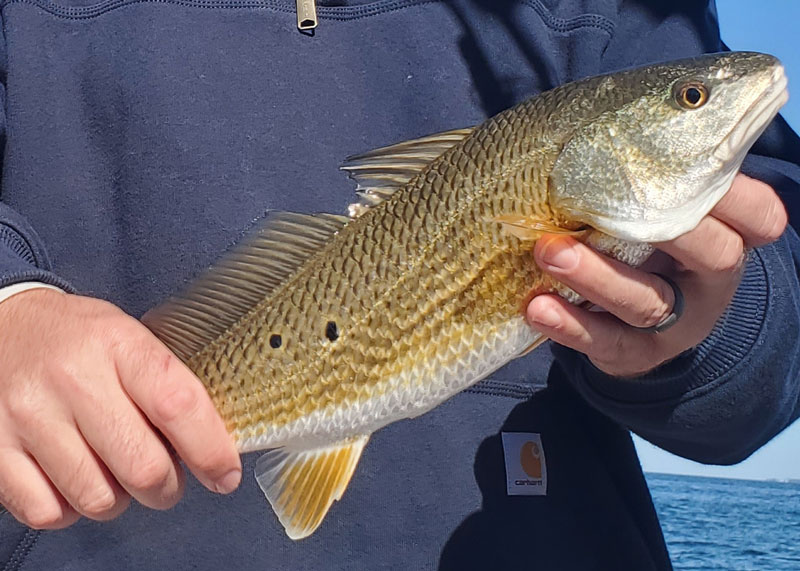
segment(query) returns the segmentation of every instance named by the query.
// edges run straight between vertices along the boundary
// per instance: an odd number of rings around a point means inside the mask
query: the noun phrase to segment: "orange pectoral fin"
[[[553,221],[548,220],[544,220],[529,216],[524,216],[513,214],[504,214],[496,217],[492,220],[501,224],[503,232],[514,236],[524,241],[535,241],[545,234],[579,235],[586,231],[585,229],[570,230],[556,225]]]

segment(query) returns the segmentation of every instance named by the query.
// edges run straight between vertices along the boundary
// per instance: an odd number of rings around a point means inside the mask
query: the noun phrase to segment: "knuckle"
[[[616,313],[623,315],[631,314],[637,312],[631,295],[627,291],[613,298],[610,307]]]
[[[50,503],[39,503],[22,508],[21,513],[21,518],[23,522],[30,527],[36,529],[51,529],[60,527],[65,515],[61,506],[54,502]]]
[[[670,299],[669,286],[659,279],[644,292],[632,289],[614,300],[614,313],[630,325],[637,327],[649,327],[657,324],[669,314],[670,306],[666,300]],[[615,349],[619,350],[623,339],[616,339]]]
[[[738,233],[732,232],[719,246],[715,256],[711,260],[709,268],[712,272],[719,273],[727,273],[736,271],[740,267],[744,248],[744,243],[742,238]]]
[[[104,515],[112,511],[116,507],[117,499],[115,495],[111,489],[104,485],[99,485],[83,492],[77,501],[76,508],[83,514],[92,519],[103,519]]]
[[[164,381],[158,389],[161,394],[155,395],[154,408],[154,413],[157,417],[155,420],[157,424],[169,423],[179,419],[192,416],[199,406],[200,398],[198,387],[191,383],[177,382],[165,376]],[[171,361],[175,357],[167,356]]]
[[[52,381],[54,391],[63,397],[68,396],[71,402],[84,401],[96,401],[96,383],[91,383],[87,382],[86,374],[82,372],[78,363],[66,362],[52,365],[48,375]]]
[[[658,307],[655,307],[649,311],[642,312],[638,318],[635,324],[638,327],[646,328],[655,326],[662,322],[670,313],[670,309],[666,302],[661,299],[658,303]]]
[[[771,206],[769,215],[764,219],[759,235],[765,242],[769,243],[779,239],[784,232],[788,223],[788,216],[785,207],[782,202],[776,199]]]
[[[172,471],[172,462],[166,457],[162,457],[152,458],[139,464],[130,475],[127,481],[128,485],[135,490],[143,492],[148,492],[159,491],[165,487]]]
[[[632,325],[639,327],[652,327],[662,322],[671,313],[672,302],[668,301],[673,297],[670,286],[659,278],[653,288],[649,289],[645,300],[638,308],[634,316]]]
[[[36,389],[37,383],[26,384],[22,383],[15,386],[6,396],[6,406],[9,417],[13,424],[24,431],[38,425],[38,419],[43,415],[43,405],[39,393]]]
[[[105,481],[100,477],[97,464],[93,456],[86,454],[78,459],[76,464],[70,469],[65,484],[66,496],[72,505],[81,513],[90,517],[97,515],[112,508],[115,502],[114,494]]]
[[[126,317],[122,319],[113,319],[105,324],[105,329],[102,333],[106,339],[109,347],[116,355],[128,359],[136,357],[146,363],[147,361],[142,359],[142,353],[146,353],[152,351],[152,344],[142,327]]]
[[[139,459],[147,456],[152,450],[148,448],[148,432],[152,430],[146,426],[141,429],[137,429],[133,422],[134,417],[128,414],[122,418],[108,417],[103,424],[106,432],[110,437],[109,442],[114,442],[118,446],[117,450],[125,452],[108,458],[109,466],[113,465],[118,470],[122,471],[122,474],[132,474],[138,469]]]

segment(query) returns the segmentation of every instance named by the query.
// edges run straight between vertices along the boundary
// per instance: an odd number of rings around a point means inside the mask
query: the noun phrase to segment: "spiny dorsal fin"
[[[341,166],[357,183],[357,193],[360,197],[360,201],[350,205],[348,211],[351,217],[355,217],[386,199],[396,190],[404,185],[436,158],[460,142],[474,130],[471,128],[448,131],[384,147],[362,154],[349,157]]]
[[[333,502],[341,498],[350,480],[369,437],[368,435],[353,438],[315,449],[302,451],[292,451],[282,448],[269,451],[258,459],[255,470],[256,479],[290,538],[296,540],[309,536],[321,523]]]
[[[256,232],[231,249],[219,262],[190,284],[186,291],[170,298],[163,304],[146,313],[141,320],[176,354],[185,361],[219,336],[266,297],[348,222],[348,217],[326,214],[301,214],[286,212],[274,212],[269,214]]]

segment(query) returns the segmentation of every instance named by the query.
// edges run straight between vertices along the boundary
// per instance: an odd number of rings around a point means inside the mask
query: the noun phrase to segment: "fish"
[[[541,271],[533,260],[533,244],[546,233],[566,233],[630,265],[640,264],[653,250],[652,242],[668,241],[694,228],[728,190],[748,150],[788,98],[786,75],[778,59],[761,53],[728,52],[658,64],[575,81],[534,96],[472,128],[457,129],[391,145],[348,158],[341,167],[356,182],[358,197],[346,214],[271,212],[256,230],[186,288],[143,316],[143,322],[200,378],[241,452],[266,451],[256,462],[255,477],[290,539],[306,538],[318,528],[334,502],[342,497],[371,434],[392,422],[420,416],[546,340],[525,322],[524,307],[534,294],[556,292],[577,304],[579,296]]]

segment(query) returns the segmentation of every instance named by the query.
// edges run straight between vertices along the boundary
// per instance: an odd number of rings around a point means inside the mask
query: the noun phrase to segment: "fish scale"
[[[291,538],[302,538],[313,532],[346,487],[370,434],[388,423],[422,414],[543,341],[523,320],[525,304],[536,293],[554,292],[577,304],[582,298],[537,268],[532,253],[534,242],[545,233],[568,234],[626,263],[638,265],[653,251],[648,242],[668,240],[692,229],[726,191],[747,149],[785,100],[785,78],[779,63],[769,56],[743,53],[713,55],[582,80],[536,96],[472,129],[460,129],[386,147],[348,159],[343,167],[357,183],[361,201],[349,207],[354,219],[332,215],[277,213],[185,291],[148,313],[143,320],[200,377],[241,451],[270,449],[257,463],[256,478]],[[682,99],[689,85],[705,98]]]

